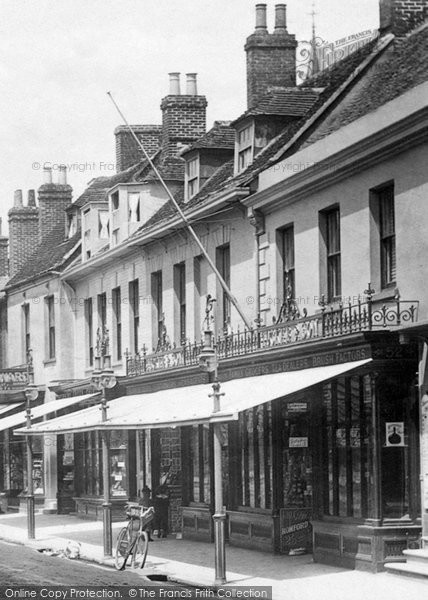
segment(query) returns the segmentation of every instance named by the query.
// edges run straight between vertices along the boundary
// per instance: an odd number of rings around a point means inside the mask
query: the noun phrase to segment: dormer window
[[[90,242],[91,244],[91,230],[89,229],[84,232],[84,238],[85,258],[88,259],[91,257]]]
[[[117,191],[112,194],[111,195],[111,203],[112,211],[118,210],[119,206],[119,192]]]
[[[109,239],[110,231],[110,220],[108,211],[99,211],[98,216],[99,217],[98,222],[98,231],[100,239]]]
[[[250,165],[253,159],[254,147],[254,129],[253,124],[251,124],[237,131],[236,158],[236,162],[237,172],[240,172],[246,169],[248,165]]]
[[[136,223],[140,222],[141,218],[140,213],[140,192],[132,192],[128,194],[129,212],[128,218],[130,223]]]
[[[199,156],[196,157],[186,162],[186,200],[188,200],[194,196],[199,190]]]
[[[77,215],[75,214],[71,214],[67,215],[67,235],[68,239],[71,239],[77,232]]]

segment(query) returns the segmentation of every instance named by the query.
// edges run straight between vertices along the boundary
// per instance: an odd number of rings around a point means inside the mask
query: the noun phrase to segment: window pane
[[[339,209],[335,209],[328,212],[326,216],[327,216],[327,254],[330,255],[334,253],[340,252],[340,220]]]

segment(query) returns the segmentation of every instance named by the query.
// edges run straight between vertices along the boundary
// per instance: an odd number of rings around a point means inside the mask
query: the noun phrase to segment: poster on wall
[[[405,439],[404,432],[404,422],[390,422],[385,424],[386,428],[386,447],[401,447],[405,446],[404,439]]]
[[[294,509],[280,509],[280,516],[281,540],[281,553],[295,554],[309,552],[312,548],[312,528],[311,524],[312,514],[312,509],[296,508]]]

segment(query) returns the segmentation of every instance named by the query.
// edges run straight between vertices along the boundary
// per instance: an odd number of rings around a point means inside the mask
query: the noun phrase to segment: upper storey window
[[[141,218],[140,196],[140,192],[132,192],[128,194],[129,210],[129,223],[136,223],[140,222]]]
[[[196,157],[186,162],[186,200],[188,200],[194,196],[199,190],[199,157]]]
[[[109,239],[110,233],[110,217],[108,211],[99,211],[98,216],[98,231],[100,239]]]
[[[254,126],[251,124],[237,131],[236,156],[236,161],[237,173],[245,170],[248,165],[250,165],[253,159],[254,149]]]

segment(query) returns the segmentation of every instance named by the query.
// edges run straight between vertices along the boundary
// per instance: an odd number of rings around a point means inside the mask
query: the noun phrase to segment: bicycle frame
[[[116,545],[115,561],[115,565],[118,570],[124,570],[129,556],[132,556],[132,565],[143,568],[146,559],[148,548],[148,534],[146,530],[154,518],[154,507],[146,508],[134,503],[128,503],[126,513],[130,519],[128,525],[119,532]],[[134,523],[138,518],[138,531],[134,527]],[[137,552],[140,547],[140,553]]]

